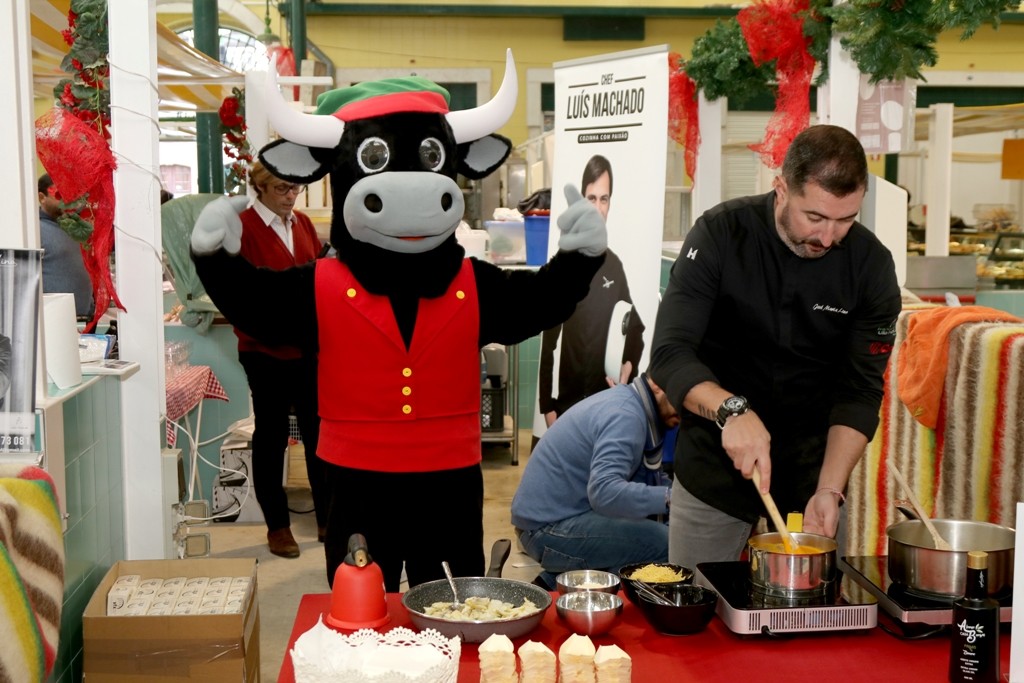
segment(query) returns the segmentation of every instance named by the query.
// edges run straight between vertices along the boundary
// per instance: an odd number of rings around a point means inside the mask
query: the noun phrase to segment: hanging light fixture
[[[269,8],[270,0],[266,0],[265,9],[265,25],[264,30],[256,39],[264,45],[268,47],[272,45],[280,45],[281,43],[280,37],[272,32],[271,27],[271,20]]]

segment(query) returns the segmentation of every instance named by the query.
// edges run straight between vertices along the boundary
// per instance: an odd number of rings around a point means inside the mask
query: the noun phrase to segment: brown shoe
[[[325,542],[327,533],[327,528],[324,526],[318,526],[318,531],[317,538],[318,542],[323,543]]]
[[[268,540],[268,545],[271,553],[286,558],[297,558],[300,554],[300,550],[289,528],[287,527],[277,530],[268,532],[267,536]]]

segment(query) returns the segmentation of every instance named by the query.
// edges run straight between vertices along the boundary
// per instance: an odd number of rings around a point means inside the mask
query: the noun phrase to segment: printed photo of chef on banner
[[[568,208],[565,188],[569,184],[597,209],[608,226],[608,246],[605,262],[591,281],[589,293],[566,322],[543,332],[538,366],[537,399],[533,425],[534,444],[566,410],[586,397],[614,385],[630,382],[645,369],[658,305],[660,257],[663,231],[667,133],[667,48],[658,47],[555,63],[555,154],[552,170],[551,223]],[[557,242],[549,244],[549,254],[557,250]],[[558,231],[552,230],[550,240],[557,240]]]
[[[35,381],[36,343],[42,251],[38,250],[0,249],[0,452],[27,452],[35,450]]]

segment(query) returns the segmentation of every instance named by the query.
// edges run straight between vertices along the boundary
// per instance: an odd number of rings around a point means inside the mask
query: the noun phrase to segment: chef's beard
[[[801,258],[810,259],[820,258],[828,254],[832,247],[838,245],[839,241],[834,241],[831,247],[825,248],[819,240],[815,239],[800,240],[796,238],[792,231],[790,216],[790,204],[788,199],[780,208],[777,224],[777,231],[784,244],[796,255]],[[809,248],[809,244],[824,250],[816,252]]]

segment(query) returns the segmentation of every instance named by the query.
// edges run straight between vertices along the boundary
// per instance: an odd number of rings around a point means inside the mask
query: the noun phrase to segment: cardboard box
[[[256,683],[260,680],[259,625],[255,559],[202,559],[119,561],[110,569],[94,593],[83,614],[84,665],[83,682],[144,683],[186,681],[213,683],[237,682]],[[144,616],[107,616],[107,593],[119,576],[135,574],[145,578],[248,576],[251,581],[240,614]]]

